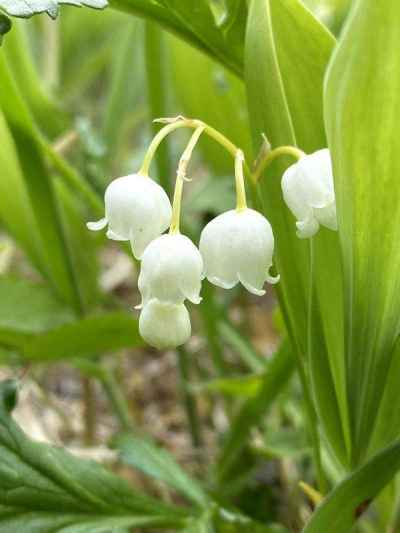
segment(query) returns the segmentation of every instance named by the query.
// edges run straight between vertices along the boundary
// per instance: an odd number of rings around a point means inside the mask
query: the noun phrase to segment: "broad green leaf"
[[[27,342],[23,348],[24,357],[33,361],[42,361],[95,356],[107,352],[116,351],[123,348],[133,348],[143,344],[138,332],[138,322],[132,315],[126,312],[111,312],[92,316],[59,327],[38,336]]]
[[[226,437],[218,460],[216,466],[216,473],[220,483],[227,479],[231,471],[240,461],[241,457],[241,453],[247,443],[251,429],[260,422],[272,403],[288,382],[294,369],[294,362],[292,353],[288,341],[286,340],[268,363],[263,381],[256,396],[248,399],[241,408],[232,421],[230,429]]]
[[[60,103],[52,99],[43,82],[43,77],[39,72],[34,61],[32,50],[31,42],[28,37],[27,21],[14,20],[13,30],[5,41],[2,51],[7,58],[11,70],[17,82],[17,86],[30,89],[24,91],[24,97],[31,112],[35,120],[45,134],[53,138],[61,133],[68,128],[68,122],[65,111],[63,111]]]
[[[242,74],[243,66],[242,47],[236,44],[240,39],[236,35],[243,35],[246,17],[240,17],[239,24],[235,25],[235,36],[231,33],[226,36],[215,18],[209,3],[205,0],[188,0],[184,2],[177,0],[161,0],[157,3],[146,0],[109,0],[110,7],[147,18],[160,24],[169,31],[176,34],[180,37],[209,55],[238,75]]]
[[[117,437],[114,444],[119,451],[123,462],[140,470],[149,476],[158,480],[162,481],[198,505],[203,506],[207,505],[209,498],[202,488],[201,485],[187,474],[183,470],[168,451],[158,446],[149,439],[132,434],[123,434]]]
[[[400,441],[396,442],[375,455],[365,464],[345,479],[338,485],[332,491],[317,508],[305,528],[303,533],[319,533],[323,532],[348,533],[357,519],[369,504],[389,482],[400,468]]]
[[[169,116],[169,93],[166,89],[168,82],[167,78],[169,71],[169,65],[166,42],[166,37],[165,33],[159,26],[152,22],[148,21],[145,27],[145,56],[146,62],[145,67],[147,87],[147,94],[148,116],[151,122],[158,117]],[[166,138],[159,147],[155,156],[155,165],[156,175],[160,184],[169,196],[172,193],[174,172],[170,156],[170,146],[171,142],[170,138]],[[150,128],[150,132],[151,136],[155,136],[159,129],[159,125],[153,122]]]
[[[186,513],[183,509],[164,504],[134,491],[126,481],[114,475],[95,462],[76,458],[60,448],[31,441],[11,418],[9,411],[13,404],[10,382],[2,382],[0,390],[1,399],[0,409],[0,528],[8,533],[18,533],[22,531],[33,533],[51,533],[55,531],[62,533],[106,532],[124,527],[179,527],[183,525]]]
[[[104,114],[102,130],[107,149],[106,158],[106,171],[112,169],[113,158],[118,151],[118,145],[121,141],[122,126],[127,115],[127,110],[134,105],[135,97],[136,93],[141,90],[142,85],[140,78],[141,64],[139,59],[143,52],[140,45],[143,38],[141,28],[137,20],[132,20],[125,27],[121,29],[121,34],[115,50],[115,60],[111,65],[107,99],[104,110]]]
[[[56,299],[53,292],[45,285],[41,284],[33,283],[29,281],[10,277],[0,277],[0,342],[3,342],[7,335],[11,335],[22,336],[23,341],[28,336],[41,333],[65,323],[73,320],[73,314],[70,309]]]
[[[60,215],[65,235],[65,241],[69,251],[75,279],[75,285],[79,293],[79,297],[83,307],[86,310],[93,308],[99,302],[100,296],[97,280],[98,276],[98,263],[94,235],[87,230],[84,220],[86,214],[82,204],[61,179],[57,179],[54,184],[55,193],[57,197]]]
[[[28,109],[9,67],[6,57],[2,54],[0,58],[0,105],[15,143],[17,153],[31,207],[34,214],[37,235],[33,236],[40,239],[41,266],[59,295],[79,312],[82,305],[79,299],[79,292],[75,283],[70,255],[67,246],[51,179],[43,154],[41,140]]]
[[[358,0],[355,4],[328,72],[325,95],[325,115],[329,144],[333,158],[340,241],[344,278],[345,343],[344,348],[347,377],[347,390],[354,447],[352,457],[353,464],[359,464],[363,459],[369,444],[388,377],[394,346],[400,330],[400,249],[397,245],[397,231],[400,221],[400,188],[398,182],[400,171],[400,137],[397,132],[400,115],[400,94],[398,81],[400,76],[400,58],[398,51],[400,44],[400,4],[395,0],[388,0],[383,6],[371,0]],[[368,87],[368,91],[360,92],[360,87]]]
[[[246,96],[242,82],[226,70],[201,53],[175,38],[171,36],[167,40],[169,47],[171,80],[178,103],[176,113],[198,118],[211,125],[226,135],[247,154],[251,154],[251,142],[246,105]],[[233,163],[231,155],[227,154],[224,149],[215,142],[204,137],[200,140],[199,147],[203,152],[213,172],[223,175],[233,175]],[[186,68],[189,63],[191,68]]]
[[[312,322],[307,321],[310,293],[309,279],[310,255],[308,243],[296,236],[294,219],[283,201],[280,182],[283,170],[294,161],[282,158],[268,168],[261,180],[259,191],[264,212],[271,222],[276,240],[275,262],[282,279],[277,287],[285,322],[297,356],[301,360],[308,351],[311,368],[310,376],[318,414],[331,445],[342,462],[346,463],[346,449],[347,419],[344,370],[340,355],[342,321],[340,256],[338,252],[337,235],[327,230],[321,230],[314,243],[314,297]],[[246,80],[250,118],[252,125],[254,145],[257,150],[261,144],[261,134],[265,133],[273,147],[284,145],[296,145],[308,153],[326,146],[322,107],[322,91],[324,74],[335,40],[329,33],[298,0],[252,1],[249,15],[246,42]],[[307,346],[308,326],[313,340],[313,349]]]
[[[11,16],[27,18],[37,14],[45,12],[54,19],[58,14],[59,6],[63,4],[74,5],[80,7],[85,6],[97,9],[104,9],[107,5],[107,0],[0,0],[0,9],[4,11]]]
[[[30,203],[25,181],[19,162],[14,140],[12,136],[4,116],[0,108],[0,167],[2,170],[2,178],[0,181],[0,219],[6,230],[14,237],[18,244],[24,248],[27,254],[35,266],[41,271],[45,271],[45,263],[42,251],[39,233]]]

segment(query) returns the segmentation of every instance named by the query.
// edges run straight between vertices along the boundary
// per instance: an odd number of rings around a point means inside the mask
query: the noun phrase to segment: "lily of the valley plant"
[[[137,173],[112,180],[105,193],[105,217],[97,222],[90,222],[86,225],[92,230],[101,230],[108,224],[107,237],[114,240],[130,240],[134,257],[142,261],[138,284],[142,300],[136,308],[140,310],[139,330],[146,342],[159,349],[176,347],[185,343],[191,335],[190,317],[185,305],[185,299],[196,305],[201,301],[201,284],[204,277],[220,288],[230,289],[240,283],[252,294],[263,296],[265,282],[276,284],[280,276],[269,274],[273,262],[274,242],[273,229],[267,219],[259,212],[247,206],[244,173],[245,158],[242,151],[221,134],[201,121],[179,117],[175,119],[159,119],[167,123],[154,138],[148,149],[141,169]],[[219,215],[205,226],[200,237],[199,248],[186,236],[180,233],[182,194],[188,165],[195,146],[203,132],[218,141],[234,158],[236,197],[236,208]],[[321,225],[333,230],[337,230],[336,209],[331,162],[328,148],[308,155],[293,147],[280,147],[266,154],[262,167],[283,153],[295,156],[298,160],[286,170],[282,178],[283,199],[296,218],[297,235],[301,238],[313,237]],[[164,190],[148,176],[150,164],[161,141],[173,131],[182,127],[194,128],[194,132],[179,162],[172,207]],[[255,174],[250,181],[250,185],[258,178]],[[162,235],[169,228],[169,233]]]

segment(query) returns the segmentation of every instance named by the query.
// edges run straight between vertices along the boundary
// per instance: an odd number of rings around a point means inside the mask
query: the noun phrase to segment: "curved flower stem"
[[[241,211],[247,208],[246,195],[244,181],[243,169],[244,157],[242,150],[238,149],[235,156],[235,173],[236,195],[236,210]]]
[[[149,168],[152,161],[159,145],[161,144],[162,140],[172,132],[179,128],[185,127],[186,124],[178,120],[169,124],[164,127],[156,134],[151,143],[146,153],[141,167],[138,173],[147,176],[149,172]]]
[[[257,183],[266,167],[274,160],[279,157],[285,155],[289,155],[293,157],[298,160],[306,155],[302,150],[301,150],[293,146],[281,146],[269,151],[262,157],[253,173],[253,180]]]
[[[195,129],[202,127],[205,134],[212,138],[222,146],[235,158],[239,148],[220,132],[202,121],[197,119],[190,119],[182,116],[180,116],[173,118],[161,118],[154,121],[162,124],[166,124],[166,126],[160,130],[151,143],[145,157],[141,168],[139,172],[143,174],[148,175],[150,164],[159,145],[166,136],[177,129],[184,127]],[[253,176],[246,162],[243,160],[244,171],[247,177],[254,182]]]
[[[171,234],[175,234],[179,233],[180,227],[180,221],[181,203],[183,187],[183,184],[186,179],[186,172],[193,150],[205,128],[204,125],[200,125],[195,131],[191,137],[189,142],[179,161],[173,201],[171,223],[169,233]]]

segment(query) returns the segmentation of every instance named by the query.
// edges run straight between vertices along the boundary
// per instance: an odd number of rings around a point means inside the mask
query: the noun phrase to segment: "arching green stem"
[[[293,146],[281,146],[266,152],[266,154],[259,160],[256,168],[253,173],[253,180],[257,183],[266,167],[274,160],[279,157],[284,155],[288,155],[293,157],[298,160],[305,156],[305,153],[301,150]]]
[[[202,123],[194,132],[187,146],[180,159],[178,167],[173,202],[171,223],[169,233],[171,234],[175,234],[179,233],[180,225],[181,201],[182,200],[183,184],[186,178],[187,167],[191,158],[193,150],[205,128],[205,127]]]

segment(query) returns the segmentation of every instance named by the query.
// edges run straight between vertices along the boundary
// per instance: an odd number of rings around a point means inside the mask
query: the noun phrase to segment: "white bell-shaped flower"
[[[265,294],[263,287],[265,281],[272,283],[279,281],[279,276],[271,277],[268,272],[271,266],[274,246],[274,239],[271,226],[265,217],[253,209],[246,208],[239,210],[230,210],[218,216],[206,225],[201,234],[199,249],[204,261],[205,275],[209,281],[223,288],[231,288],[239,282],[250,292],[260,296]]]
[[[312,154],[304,156],[296,163],[286,170],[282,178],[282,189],[285,202],[296,218],[297,234],[300,238],[310,238],[318,231],[320,224],[332,230],[337,230],[336,206],[331,159],[329,149],[322,149]]]
[[[101,230],[108,224],[107,237],[114,240],[130,241],[135,258],[140,259],[147,245],[165,231],[169,226],[172,214],[171,203],[163,188],[150,178],[141,174],[134,174],[115,179],[108,186],[105,193],[105,217],[99,221],[86,223],[90,230]]]
[[[153,347],[160,349],[174,348],[183,344],[190,338],[191,332],[191,326],[189,314],[184,304],[173,304],[162,302],[156,299],[152,299],[142,309],[139,320],[139,331],[144,340]]]
[[[201,300],[200,294],[203,268],[203,262],[202,257],[198,249],[188,237],[178,233],[162,235],[150,243],[145,250],[142,257],[141,271],[138,282],[138,286],[142,296],[142,303],[140,307],[146,305],[149,300],[156,298],[162,302],[180,304],[187,298],[193,303],[198,304]]]

